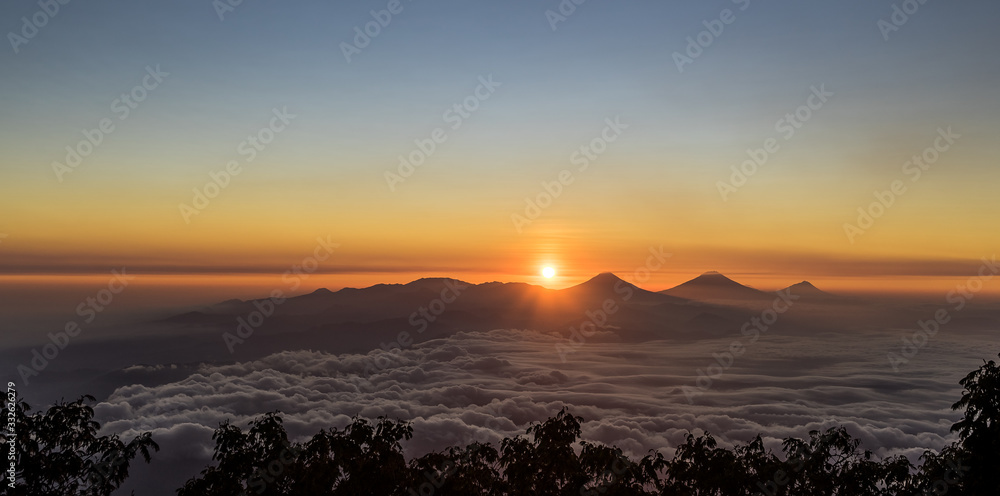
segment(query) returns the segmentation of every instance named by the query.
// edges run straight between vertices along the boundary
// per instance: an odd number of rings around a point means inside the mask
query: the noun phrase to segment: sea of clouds
[[[783,437],[806,437],[809,431],[842,425],[878,455],[904,454],[915,461],[926,448],[939,449],[953,440],[948,428],[959,418],[949,407],[962,395],[958,380],[996,354],[998,346],[988,335],[962,336],[940,333],[896,373],[889,364],[886,353],[899,350],[900,332],[861,332],[807,336],[771,335],[749,344],[727,369],[713,368],[713,383],[693,397],[681,388],[698,388],[699,370],[706,373],[733,340],[624,342],[613,335],[595,335],[561,360],[556,344],[565,344],[565,337],[526,330],[496,330],[488,332],[464,332],[392,352],[378,351],[367,354],[333,354],[311,351],[285,351],[249,362],[194,366],[185,379],[157,384],[152,380],[121,387],[95,408],[105,431],[129,437],[148,430],[164,448],[150,467],[137,467],[133,480],[163,479],[164,464],[187,469],[182,478],[168,481],[174,489],[210,462],[213,429],[227,419],[242,427],[265,412],[281,411],[292,439],[300,442],[324,428],[345,427],[353,416],[397,418],[413,422],[414,438],[403,445],[410,457],[451,446],[521,434],[530,423],[545,420],[566,406],[584,419],[583,438],[618,446],[636,458],[658,449],[669,457],[688,432],[711,432],[726,446],[762,434],[766,444],[777,450]],[[145,379],[156,375],[165,366],[133,367],[125,372]],[[381,366],[371,373],[373,360]]]

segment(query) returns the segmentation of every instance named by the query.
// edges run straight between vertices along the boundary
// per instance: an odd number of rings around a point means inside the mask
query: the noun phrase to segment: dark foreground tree
[[[967,484],[964,478],[967,468],[968,455],[962,447],[956,444],[944,448],[940,453],[928,450],[921,456],[922,463],[912,478],[912,483],[909,487],[910,491],[898,493],[907,496],[945,495],[956,496],[986,494],[992,493],[983,493],[971,492],[964,489]]]
[[[290,443],[279,414],[270,413],[249,423],[247,432],[225,421],[215,433],[215,463],[178,490],[178,496],[612,496],[899,496],[1000,496],[1000,368],[991,360],[961,380],[965,393],[952,408],[965,411],[963,418],[952,427],[960,441],[937,452],[927,450],[916,468],[902,455],[879,460],[843,427],[811,432],[806,439],[786,438],[778,454],[768,450],[760,436],[733,448],[722,447],[711,435],[688,435],[670,460],[655,451],[636,461],[628,458],[618,447],[581,441],[583,419],[563,409],[546,421],[528,426],[525,435],[502,439],[498,448],[481,442],[427,454],[407,463],[400,443],[413,437],[410,423],[380,418],[374,423],[356,417],[345,429],[322,430],[305,443]],[[0,495],[63,496],[107,496],[128,477],[129,462],[140,454],[149,462],[151,449],[158,449],[148,432],[126,443],[113,436],[98,437],[89,396],[75,402],[58,404],[44,413],[27,414],[29,407],[22,403],[17,406],[17,490],[0,487]]]
[[[779,454],[768,450],[760,436],[731,449],[722,446],[709,434],[688,436],[669,460],[657,451],[633,462],[617,447],[581,441],[583,419],[563,409],[552,418],[529,427],[523,436],[502,439],[498,449],[488,444],[474,443],[464,448],[453,447],[404,462],[400,440],[411,438],[412,428],[406,423],[381,418],[374,426],[359,418],[344,430],[322,431],[303,445],[290,445],[276,413],[254,421],[247,433],[225,422],[215,434],[217,466],[209,468],[179,491],[179,496],[234,496],[244,494],[274,496],[320,495],[461,496],[916,496],[939,494],[975,496],[1000,495],[1000,371],[992,360],[960,381],[966,392],[953,408],[966,410],[964,418],[953,427],[961,441],[938,452],[927,451],[916,468],[902,455],[879,460],[843,427],[811,432],[806,439],[786,438]]]
[[[198,477],[191,479],[178,492],[178,496],[251,495],[273,496],[298,495],[331,496],[373,494],[393,495],[402,494],[409,481],[409,474],[400,441],[412,438],[412,429],[407,423],[379,418],[377,423],[371,424],[365,419],[356,418],[343,430],[321,431],[305,444],[290,444],[280,418],[275,411],[251,422],[247,433],[227,422],[223,423],[213,436],[216,446],[213,458],[218,464],[207,468]]]
[[[498,451],[490,445],[476,442],[469,445],[465,448],[450,447],[443,451],[430,453],[412,461],[410,465],[410,479],[403,493],[408,496],[412,494],[422,495],[439,494],[463,494],[481,496],[490,496],[508,494],[500,485],[501,477]]]
[[[46,411],[29,414],[31,407],[23,401],[15,404],[15,488],[5,483],[0,488],[0,495],[61,496],[107,496],[119,488],[128,477],[131,461],[140,454],[148,464],[151,459],[150,449],[158,451],[160,447],[152,440],[150,432],[144,433],[125,443],[117,435],[97,436],[100,426],[94,419],[94,410],[86,403],[96,401],[92,396],[85,396],[74,402],[56,404]],[[9,451],[5,445],[5,455]]]
[[[526,432],[532,436],[531,440],[519,436],[512,439],[504,439],[501,444],[501,456],[500,461],[507,477],[507,489],[509,495],[528,495],[549,496],[579,494],[579,490],[588,480],[573,446],[581,434],[580,422],[584,419],[572,415],[564,408],[553,418],[529,428]]]
[[[956,410],[964,409],[964,417],[951,428],[952,432],[956,432],[960,435],[959,445],[964,453],[955,452],[948,464],[953,471],[960,473],[961,487],[965,494],[1000,495],[1000,370],[995,361],[991,360],[969,374],[959,382],[964,388],[963,397],[951,407]],[[956,463],[957,460],[965,463]]]

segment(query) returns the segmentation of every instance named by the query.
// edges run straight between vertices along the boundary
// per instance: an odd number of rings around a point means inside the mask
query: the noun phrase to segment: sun
[[[556,274],[556,270],[552,267],[551,266],[547,266],[542,269],[542,274],[545,278],[549,279],[553,278]]]

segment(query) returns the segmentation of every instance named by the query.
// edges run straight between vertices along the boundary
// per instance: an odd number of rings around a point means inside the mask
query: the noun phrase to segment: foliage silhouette
[[[178,496],[345,496],[349,495],[410,496],[919,496],[934,494],[980,496],[1000,494],[1000,368],[991,360],[962,379],[963,397],[952,407],[965,413],[952,428],[960,440],[938,452],[926,451],[917,467],[901,456],[878,459],[843,427],[810,432],[807,439],[786,438],[777,454],[768,449],[760,436],[731,448],[722,447],[711,434],[689,434],[670,460],[657,450],[633,461],[618,448],[581,440],[583,420],[564,408],[553,417],[528,427],[523,435],[502,439],[498,447],[481,443],[449,448],[406,461],[401,443],[414,435],[410,423],[380,417],[374,423],[356,416],[345,429],[322,430],[304,443],[291,443],[277,411],[251,421],[246,432],[226,421],[215,431],[214,463],[177,490]],[[97,437],[98,426],[85,397],[73,403],[60,403],[45,413],[26,414],[31,409],[24,403],[18,404],[17,442],[18,492],[0,486],[0,496],[11,494],[93,496],[110,494],[126,480],[130,461],[140,453],[147,462],[157,445],[146,432],[126,444],[115,436]]]
[[[94,419],[94,410],[86,403],[96,401],[92,396],[84,396],[71,403],[60,402],[46,411],[29,414],[31,407],[23,401],[16,402],[14,412],[15,424],[15,483],[13,489],[6,480],[0,487],[0,495],[63,496],[107,496],[119,488],[128,477],[131,461],[140,454],[148,464],[151,460],[150,450],[158,451],[159,447],[152,439],[148,431],[125,443],[117,435],[97,436],[100,426]]]
[[[962,487],[969,494],[1000,494],[1000,367],[991,359],[978,369],[970,373],[959,382],[964,388],[963,397],[951,407],[955,410],[964,409],[964,417],[950,429],[959,434],[960,439],[951,460],[958,459],[966,464],[959,467],[951,466],[952,470],[965,472],[962,478]]]

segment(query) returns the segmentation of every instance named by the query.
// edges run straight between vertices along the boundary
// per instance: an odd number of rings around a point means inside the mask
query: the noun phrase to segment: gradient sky
[[[211,1],[139,2],[69,2],[16,55],[9,44],[0,49],[0,234],[0,270],[5,284],[24,284],[15,274],[101,273],[123,265],[138,273],[280,273],[312,253],[318,236],[341,244],[333,258],[322,265],[326,286],[405,281],[419,275],[466,275],[469,280],[528,280],[535,283],[540,265],[558,266],[561,287],[605,270],[628,273],[645,263],[649,248],[662,246],[674,256],[646,285],[660,289],[710,269],[764,281],[852,278],[859,286],[884,277],[971,277],[983,257],[995,255],[1000,113],[999,3],[928,1],[885,41],[876,23],[891,16],[893,1],[772,2],[692,1],[586,1],[553,31],[545,14],[559,1],[402,1],[403,10],[349,64],[340,50],[387,0],[360,2],[246,0],[220,21]],[[574,151],[600,135],[606,118],[617,117],[630,127],[520,234],[510,219],[566,168]],[[850,243],[842,227],[895,179],[903,179],[909,189],[866,233]],[[244,169],[203,212],[186,224],[177,207],[232,159]],[[410,178],[390,192],[383,174],[440,126],[449,138]],[[768,138],[777,138],[781,147],[741,189],[722,202],[716,185]],[[59,183],[51,166],[105,117],[117,126],[82,164]],[[284,106],[298,117],[251,163],[237,152],[237,146]],[[735,21],[681,73],[672,57],[726,8],[735,11]],[[926,149],[948,125],[962,137],[915,183],[900,171],[904,161]],[[503,85],[456,131],[443,121],[443,111],[475,92],[479,78],[491,75]],[[788,141],[775,131],[775,122],[801,105],[820,84],[835,95]],[[113,112],[111,103],[157,65],[170,75],[123,121]],[[23,21],[40,10],[36,2],[5,2],[0,9],[0,30],[19,32]]]

